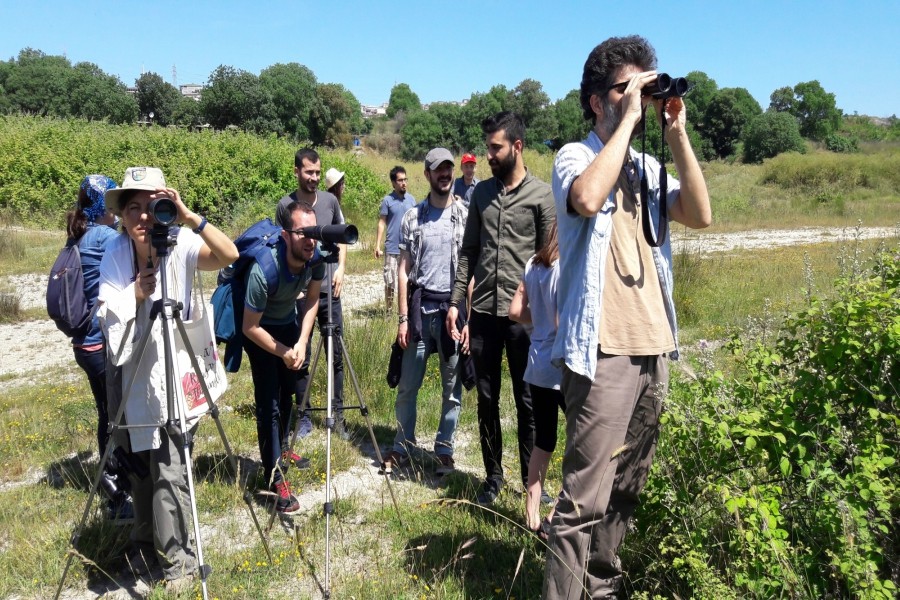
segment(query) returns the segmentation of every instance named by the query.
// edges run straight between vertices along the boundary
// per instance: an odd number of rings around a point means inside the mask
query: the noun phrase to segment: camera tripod
[[[117,430],[160,428],[174,441],[178,440],[182,464],[184,465],[196,551],[197,571],[200,577],[203,599],[208,600],[207,579],[212,570],[204,561],[190,450],[194,436],[188,426],[188,415],[183,393],[177,393],[179,380],[174,365],[175,331],[171,326],[172,321],[189,356],[193,372],[196,376],[221,440],[238,482],[240,477],[237,460],[232,450],[219,417],[219,409],[212,398],[181,318],[182,304],[168,298],[167,267],[169,248],[177,243],[167,226],[154,225],[150,240],[160,260],[161,298],[152,303],[147,326],[137,344],[132,360],[136,366],[124,388],[115,419],[109,423],[110,440],[102,457],[82,517],[71,538],[72,549],[69,553],[55,597],[59,598],[84,528],[105,467],[113,450],[112,438]],[[161,320],[165,379],[167,419],[164,423],[121,424],[145,350],[153,332],[153,325],[158,316]],[[252,494],[245,488],[243,497],[270,561],[271,552],[252,505]],[[123,347],[130,338],[134,319],[127,324],[123,338]]]
[[[332,305],[333,299],[331,283],[334,272],[334,266],[338,259],[339,248],[333,243],[322,241],[322,248],[329,253],[322,259],[326,262],[328,276],[325,280],[327,289],[327,321],[320,329],[320,337],[315,354],[310,363],[308,383],[300,404],[308,410],[325,410],[326,444],[326,466],[325,499],[323,510],[325,517],[326,548],[325,553],[325,577],[323,595],[326,600],[330,599],[330,518],[334,511],[334,506],[331,500],[331,438],[336,422],[333,412],[334,386],[334,376],[333,371],[335,342],[342,355],[358,401],[358,406],[343,406],[344,411],[358,409],[365,420],[371,442],[399,519],[400,509],[390,481],[390,474],[384,467],[384,461],[376,439],[369,415],[369,410],[363,399],[357,377],[341,334],[337,330],[332,318]],[[326,349],[327,377],[326,393],[327,401],[324,408],[311,409],[309,401],[312,380],[324,345]],[[295,425],[293,434],[289,444],[288,455],[292,455],[299,433],[299,426]],[[273,503],[266,531],[270,530],[276,517],[275,508]],[[295,417],[299,416],[298,405],[294,403],[288,423],[295,422]],[[286,474],[291,464],[287,463],[283,469]]]

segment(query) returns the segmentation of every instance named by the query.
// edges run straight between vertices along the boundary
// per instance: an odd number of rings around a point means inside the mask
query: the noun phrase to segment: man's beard
[[[504,159],[497,159],[496,164],[492,163],[489,163],[492,173],[495,177],[503,181],[514,171],[516,163],[516,158],[511,148],[509,155]]]
[[[605,135],[605,139],[609,140],[613,134],[618,128],[622,121],[622,116],[618,107],[612,103],[607,98],[602,102],[603,112],[603,119],[601,123],[601,132]],[[635,139],[643,131],[643,118],[634,127],[630,135],[631,140]]]

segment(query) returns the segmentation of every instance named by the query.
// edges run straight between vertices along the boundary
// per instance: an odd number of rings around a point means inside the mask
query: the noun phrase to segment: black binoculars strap
[[[642,151],[642,172],[640,185],[642,201],[642,226],[645,239],[651,247],[659,247],[665,243],[668,234],[667,197],[667,173],[665,167],[665,120],[664,113],[666,100],[664,98],[661,122],[660,158],[659,187],[659,211],[655,237],[651,224],[650,214],[649,189],[647,177],[646,156],[646,108],[642,114],[641,121],[642,127],[641,131]]]

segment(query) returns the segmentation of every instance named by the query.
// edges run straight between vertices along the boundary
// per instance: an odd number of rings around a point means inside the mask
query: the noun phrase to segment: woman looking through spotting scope
[[[131,429],[117,437],[116,443],[130,449],[137,461],[145,466],[145,477],[130,472],[134,498],[135,524],[130,537],[134,546],[131,565],[151,565],[155,558],[163,569],[168,591],[184,591],[191,583],[197,565],[188,534],[188,489],[181,450],[183,433],[172,433],[163,425],[173,416],[168,414],[163,331],[157,320],[150,321],[150,313],[155,301],[162,299],[159,251],[150,243],[155,221],[152,203],[167,198],[158,208],[175,208],[174,222],[188,226],[167,231],[169,240],[175,242],[165,263],[168,298],[183,305],[182,317],[190,320],[193,276],[195,269],[214,271],[226,266],[238,258],[237,248],[226,235],[184,205],[178,191],[167,186],[162,170],[151,167],[131,167],[126,170],[122,187],[107,191],[105,200],[111,211],[122,218],[124,232],[111,242],[100,265],[99,316],[107,334],[111,360],[122,369],[121,381],[135,380],[125,401],[124,420],[127,424],[143,425],[156,423],[160,426]],[[142,357],[138,360],[132,353],[149,326],[151,331]],[[123,395],[123,390],[111,386],[110,396]],[[195,418],[186,422],[186,428],[196,428]],[[128,323],[133,321],[132,329],[125,338]]]

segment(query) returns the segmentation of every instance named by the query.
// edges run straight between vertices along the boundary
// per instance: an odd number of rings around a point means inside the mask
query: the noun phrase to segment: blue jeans
[[[422,315],[422,339],[417,343],[410,342],[404,353],[395,410],[398,427],[393,449],[405,455],[408,451],[408,446],[416,444],[415,433],[417,395],[423,381],[429,356],[435,352],[439,354],[442,385],[442,404],[440,424],[437,432],[434,450],[436,454],[453,456],[453,437],[458,422],[461,405],[462,383],[459,373],[458,352],[449,357],[443,356],[440,340],[441,331],[444,326],[440,311]]]

